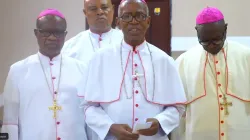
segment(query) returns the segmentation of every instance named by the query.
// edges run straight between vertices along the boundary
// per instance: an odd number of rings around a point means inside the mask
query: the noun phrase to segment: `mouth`
[[[98,21],[105,21],[107,19],[105,18],[97,18]]]
[[[133,33],[137,33],[141,31],[137,28],[132,28],[128,30],[130,31],[129,32]]]
[[[52,48],[54,48],[58,46],[56,43],[51,43],[49,44],[45,44],[45,46]]]

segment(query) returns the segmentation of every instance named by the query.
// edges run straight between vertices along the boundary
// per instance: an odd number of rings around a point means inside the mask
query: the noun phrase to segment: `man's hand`
[[[132,133],[132,128],[131,128],[126,124],[113,124],[110,129],[110,132],[119,140],[138,140],[139,138],[139,134],[136,134]]]
[[[148,120],[147,118],[147,122],[152,122],[152,124],[150,128],[146,129],[137,130],[139,131],[137,132],[141,135],[148,136],[152,136],[158,133],[158,131],[160,127],[159,121],[157,119],[153,118],[149,118]]]

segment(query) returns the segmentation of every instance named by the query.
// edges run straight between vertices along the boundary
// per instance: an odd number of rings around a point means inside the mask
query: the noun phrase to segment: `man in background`
[[[84,31],[78,34],[74,37],[68,40],[65,44],[63,48],[63,53],[69,56],[84,62],[88,62],[92,56],[98,49],[106,47],[110,47],[117,42],[120,43],[123,37],[122,31],[114,29],[111,27],[113,20],[114,12],[114,8],[112,4],[111,0],[84,0],[84,6],[83,13],[85,14],[89,26],[89,30]]]
[[[187,140],[249,140],[250,136],[250,65],[250,48],[238,43],[227,40],[227,29],[228,25],[225,21],[222,12],[218,9],[214,7],[205,7],[198,15],[196,19],[196,28],[199,43],[199,45],[182,54],[177,60],[179,66],[179,70],[186,94],[188,100],[186,104],[187,108],[186,113],[183,117],[184,124],[180,126],[181,132],[178,133]]]

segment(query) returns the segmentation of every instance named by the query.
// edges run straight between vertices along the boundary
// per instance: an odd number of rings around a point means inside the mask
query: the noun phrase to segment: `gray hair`
[[[129,2],[127,3],[133,2],[142,3],[143,4],[146,11],[146,15],[149,16],[149,10],[148,5],[140,0],[123,0],[119,6],[118,9],[118,17],[122,16],[121,15],[121,8],[125,2]]]

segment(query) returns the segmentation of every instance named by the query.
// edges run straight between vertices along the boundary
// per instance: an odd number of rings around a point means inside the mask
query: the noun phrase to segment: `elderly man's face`
[[[197,34],[199,42],[203,47],[206,51],[212,54],[216,54],[220,51],[224,44],[226,38],[227,28],[227,24],[224,23],[224,21],[221,21],[212,23],[207,24],[199,25],[196,26]]]
[[[85,0],[84,10],[83,10],[87,18],[87,20],[91,30],[96,31],[105,31],[109,30],[113,21],[113,17],[114,13],[113,6],[111,2],[111,0]]]
[[[34,30],[35,34],[36,35],[39,47],[39,50],[41,53],[50,57],[53,57],[59,54],[64,44],[65,38],[67,33],[66,28],[66,23],[65,19],[60,18],[60,17],[49,15],[42,17],[36,22],[38,22],[37,29]]]
[[[130,40],[137,40],[144,39],[148,28],[149,28],[150,22],[150,17],[149,17],[147,12],[145,3],[144,3],[140,1],[126,1],[128,2],[123,2],[125,3],[121,5],[120,13],[120,17],[117,18],[117,23],[120,28],[123,32],[124,33],[124,37],[129,39]]]

